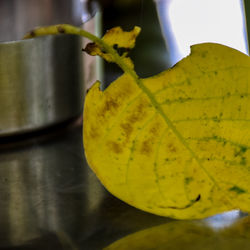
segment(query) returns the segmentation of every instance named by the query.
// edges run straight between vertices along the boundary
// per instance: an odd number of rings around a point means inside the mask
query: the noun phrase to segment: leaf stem
[[[27,34],[25,35],[23,39],[34,38],[34,37],[50,35],[63,34],[69,34],[83,36],[81,37],[87,38],[93,42],[98,45],[106,52],[112,55],[114,60],[123,71],[129,73],[136,81],[137,83],[138,76],[135,71],[131,68],[128,67],[123,61],[123,59],[117,52],[114,48],[106,43],[100,38],[80,28],[67,24],[60,24],[58,25],[54,25],[43,27],[38,28],[31,31]]]

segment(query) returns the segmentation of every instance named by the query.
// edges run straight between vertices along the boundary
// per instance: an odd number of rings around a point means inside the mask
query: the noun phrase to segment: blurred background
[[[87,41],[79,37],[67,35],[49,36],[21,41],[22,35],[38,26],[62,23],[68,23],[79,26],[101,37],[108,29],[119,25],[125,30],[130,30],[136,25],[141,27],[142,31],[136,42],[136,46],[130,54],[135,64],[135,69],[139,76],[148,77],[158,73],[172,66],[189,53],[190,45],[202,42],[217,42],[230,46],[248,54],[248,38],[250,23],[250,2],[239,0],[81,0],[0,0],[0,166],[0,249],[100,249],[137,232],[148,230],[141,243],[149,243],[150,239],[161,242],[154,234],[154,227],[165,225],[161,235],[164,239],[170,236],[169,249],[212,249],[219,241],[221,249],[249,249],[249,235],[245,231],[249,222],[241,222],[242,212],[235,211],[203,220],[199,224],[195,221],[180,222],[142,212],[118,200],[106,191],[90,169],[85,159],[82,141],[82,114],[85,91],[97,80],[101,80],[104,88],[122,73],[117,66],[87,55],[81,51]],[[223,233],[225,228],[231,230],[235,227],[241,230],[235,230],[234,238],[230,239],[230,234]],[[228,240],[234,241],[229,248]]]
[[[237,0],[191,0],[187,1],[183,0],[143,0],[129,1],[116,0],[112,1],[102,1],[103,11],[103,31],[119,24],[126,29],[130,29],[135,25],[142,27],[142,32],[137,41],[136,51],[132,52],[132,57],[134,58],[137,72],[144,77],[160,72],[166,68],[172,66],[181,59],[190,53],[190,46],[194,44],[206,42],[215,42],[227,45],[248,54],[247,23],[246,15],[248,15],[249,9],[249,1]]]

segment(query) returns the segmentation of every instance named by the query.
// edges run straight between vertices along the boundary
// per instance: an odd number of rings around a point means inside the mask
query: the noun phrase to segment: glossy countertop
[[[88,166],[84,157],[82,138],[81,117],[77,120],[66,125],[52,128],[42,132],[28,136],[25,140],[19,139],[9,143],[1,144],[0,167],[0,248],[9,249],[100,249],[119,238],[144,227],[155,225],[169,220],[142,212],[123,203],[112,196],[104,189]]]
[[[239,249],[249,249],[250,239],[250,221],[248,217],[238,211],[234,211],[203,220],[193,221],[180,221],[149,214],[132,207],[109,194],[101,184],[89,167],[85,159],[82,138],[81,117],[76,120],[25,137],[17,137],[14,141],[9,139],[0,145],[0,249],[69,249],[76,250],[85,249],[89,250],[102,249],[110,245],[110,249],[183,249],[184,245],[186,249]]]
[[[67,124],[61,125],[39,133],[28,136],[24,141],[21,137],[17,140],[1,144],[0,167],[0,249],[100,249],[111,245],[110,249],[182,249],[185,245],[187,249],[237,249],[238,245],[243,249],[249,249],[250,237],[249,219],[237,211],[220,215],[202,221],[177,221],[143,212],[126,204],[114,197],[105,190],[87,164],[84,155],[82,136],[81,118]],[[228,241],[232,240],[232,236],[241,243],[231,243],[232,248],[212,248],[214,244],[223,247]],[[235,230],[239,227],[238,234],[230,234],[230,230]],[[152,248],[153,244],[159,248]],[[209,248],[199,248],[203,246]]]

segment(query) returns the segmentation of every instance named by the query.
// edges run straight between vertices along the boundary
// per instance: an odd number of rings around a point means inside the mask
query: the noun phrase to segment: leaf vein
[[[191,81],[189,80],[198,79],[205,76],[203,75],[205,74],[202,74],[194,76],[191,79],[187,77],[186,76],[185,80],[178,82],[174,84],[168,85],[152,93],[155,95],[155,96],[170,88],[173,88],[178,87],[184,85],[186,85],[184,84]],[[239,69],[243,69],[250,70],[250,67],[242,66],[232,66],[230,67],[222,68],[214,70],[204,72],[208,75],[215,74],[215,72],[221,72],[230,70]]]
[[[134,138],[132,142],[132,144],[130,148],[130,153],[128,157],[128,160],[126,166],[125,183],[127,183],[128,188],[128,192],[129,192],[131,196],[132,192],[133,191],[130,191],[128,178],[129,176],[130,165],[133,158],[133,156],[135,149],[135,145],[138,140],[138,138],[140,134],[146,127],[149,124],[153,121],[156,115],[156,112],[154,115],[144,122],[144,123],[141,128],[142,129],[137,128],[137,133],[136,133]]]
[[[218,183],[216,181],[213,176],[211,176],[209,172],[207,170],[203,165],[199,158],[189,145],[185,139],[175,126],[174,124],[165,113],[162,108],[162,107],[158,102],[151,91],[145,86],[141,80],[141,79],[138,78],[137,81],[139,87],[146,93],[152,104],[155,108],[157,112],[161,115],[165,122],[175,135],[182,144],[190,154],[192,158],[196,161],[199,167],[205,172],[208,177],[213,183],[215,186],[219,187]]]
[[[220,96],[212,96],[208,97],[192,98],[193,97],[185,98],[181,98],[170,100],[166,100],[160,103],[162,105],[169,105],[174,103],[178,103],[182,104],[188,102],[200,101],[205,102],[203,101],[218,100],[223,100],[227,98],[235,97],[239,97],[241,98],[245,97],[249,97],[250,95],[249,93],[237,93],[239,94],[235,94]]]
[[[173,121],[174,124],[178,123],[187,122],[191,122],[206,121],[210,121],[219,122],[223,121],[234,122],[250,122],[250,119],[231,118],[226,118],[210,117],[201,118],[203,117],[199,118],[188,118],[184,119],[174,120]]]

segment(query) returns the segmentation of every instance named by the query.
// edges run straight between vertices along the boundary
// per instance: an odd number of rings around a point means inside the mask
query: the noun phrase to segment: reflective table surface
[[[82,136],[81,117],[78,120],[44,131],[38,135],[33,135],[9,142],[8,140],[0,144],[0,249],[101,249],[108,247],[107,249],[182,249],[182,245],[186,249],[239,249],[249,249],[250,239],[250,222],[249,218],[236,211],[199,221],[177,221],[143,212],[126,204],[114,197],[105,190],[87,164],[84,155]],[[214,244],[221,248],[213,248]],[[229,243],[231,248],[227,248]]]
[[[38,136],[34,135],[24,141],[22,140],[1,144],[0,163],[0,247],[20,249],[100,249],[104,246],[129,233],[147,226],[154,225],[168,220],[144,213],[125,204],[106,192],[88,166],[84,157],[82,142],[82,136],[81,119],[63,127],[57,127],[44,132]]]

